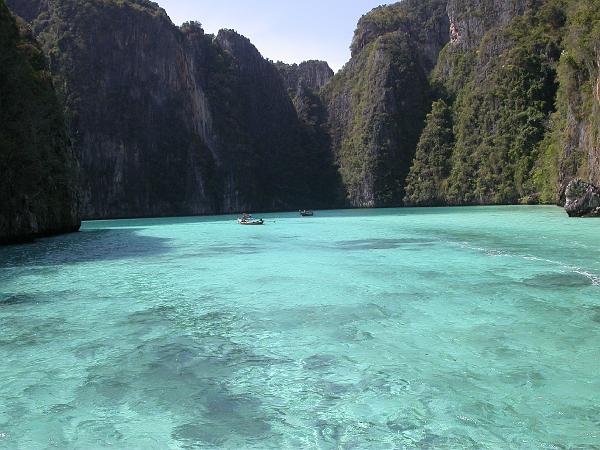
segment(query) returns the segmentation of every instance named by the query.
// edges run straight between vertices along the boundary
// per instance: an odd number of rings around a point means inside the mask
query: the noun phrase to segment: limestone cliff
[[[312,151],[302,146],[303,124],[298,118],[281,77],[273,64],[265,60],[248,40],[232,31],[222,31],[218,36],[206,35],[199,24],[189,23],[178,29],[155,3],[143,0],[10,0],[9,4],[16,13],[29,20],[49,57],[56,84],[60,87],[67,109],[71,136],[81,163],[82,213],[87,218],[179,215],[329,206],[318,194],[321,188],[321,175],[306,163]]]
[[[540,163],[546,184],[547,196],[549,201],[556,199],[560,205],[565,202],[566,189],[572,179],[580,177],[600,187],[600,0],[581,0],[569,4],[566,8],[567,20],[562,52],[558,72],[559,89],[557,99],[557,112],[553,118],[551,132],[544,147]]]
[[[280,62],[276,64],[295,108],[303,129],[301,146],[307,151],[307,158],[303,166],[309,166],[308,176],[316,180],[313,188],[316,198],[320,199],[321,204],[328,204],[332,206],[343,206],[345,196],[331,144],[328,125],[328,114],[320,92],[333,77],[334,73],[326,62],[313,60],[290,65]]]
[[[318,93],[323,86],[334,76],[334,72],[329,66],[327,62],[323,61],[312,60],[303,62],[299,64],[288,64],[281,62],[275,63],[284,80],[286,88],[294,94],[299,88],[306,88]]]
[[[538,158],[539,147],[544,139],[550,118],[554,110],[557,90],[556,76],[564,24],[560,1],[529,2],[524,0],[504,2],[489,0],[451,1],[448,6],[452,40],[443,50],[434,73],[435,82],[442,87],[440,94],[450,106],[450,124],[452,148],[447,154],[445,177],[433,183],[421,182],[440,165],[436,160],[437,150],[421,140],[409,178],[407,204],[422,205],[437,203],[454,205],[475,204],[501,204],[527,202],[539,196],[534,174]],[[446,132],[446,128],[432,128],[431,133]],[[436,142],[428,133],[422,139]]]
[[[33,238],[78,230],[80,225],[77,192],[77,166],[67,134],[62,109],[57,99],[42,51],[22,23],[19,27],[4,3],[0,0],[0,244],[25,241]]]
[[[375,9],[360,20],[352,45],[352,58],[345,66],[323,89],[322,95],[328,110],[332,147],[339,165],[348,203],[352,206],[368,207],[401,205],[404,194],[404,184],[433,95],[428,76],[436,63],[439,52],[449,39],[449,26],[445,0],[406,0],[396,4]]]
[[[576,176],[598,184],[600,178],[600,3],[596,0],[450,0],[445,4],[403,2],[376,9],[361,19],[352,44],[352,60],[323,90],[328,109],[332,141],[350,204],[360,206],[398,205],[403,192],[405,206],[533,203],[539,202],[564,204],[566,186]],[[433,104],[433,109],[427,117],[425,128],[420,124]],[[448,42],[441,30],[447,24]]]
[[[217,213],[237,211],[355,206],[444,205],[564,202],[566,185],[576,176],[600,185],[600,0],[408,0],[375,9],[361,18],[351,45],[352,58],[335,76],[325,62],[312,61],[291,65],[266,61],[248,39],[229,29],[207,36],[198,22],[176,27],[156,4],[145,0],[8,0],[10,6],[30,23],[48,55],[54,77],[66,107],[70,135],[82,167],[81,185],[83,216],[91,218]]]
[[[533,4],[535,0],[448,0],[447,10],[450,24],[451,45],[468,49],[472,49],[479,46],[482,38],[492,30],[501,28],[507,25],[516,17],[523,15],[530,4]]]

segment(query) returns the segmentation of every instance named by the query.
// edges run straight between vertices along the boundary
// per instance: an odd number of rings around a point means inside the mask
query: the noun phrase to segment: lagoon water
[[[42,240],[33,244],[0,249],[0,449],[176,448],[575,448],[600,446],[600,221],[568,219],[561,209],[550,207],[493,207],[487,208],[373,210],[319,212],[313,219],[290,214],[267,215],[264,227],[241,227],[228,217],[90,222],[77,234]]]

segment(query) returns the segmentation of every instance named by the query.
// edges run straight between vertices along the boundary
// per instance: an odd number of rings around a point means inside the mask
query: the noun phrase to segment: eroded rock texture
[[[568,185],[566,189],[566,198],[565,209],[570,217],[600,217],[600,189],[595,186],[580,179],[573,179]]]

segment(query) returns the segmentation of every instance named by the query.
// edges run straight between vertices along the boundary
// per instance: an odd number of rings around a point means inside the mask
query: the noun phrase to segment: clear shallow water
[[[600,220],[569,220],[559,208],[505,207],[481,208],[322,212],[313,218],[300,218],[294,214],[268,215],[265,227],[243,227],[222,218],[140,220],[85,223],[82,233],[40,241],[31,245],[0,249],[0,448],[292,448],[589,448],[600,445]]]

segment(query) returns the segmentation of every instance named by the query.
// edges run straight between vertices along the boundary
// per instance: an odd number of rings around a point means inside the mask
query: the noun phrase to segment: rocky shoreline
[[[578,178],[570,182],[566,190],[566,200],[565,209],[569,217],[600,217],[600,188],[593,185]]]

